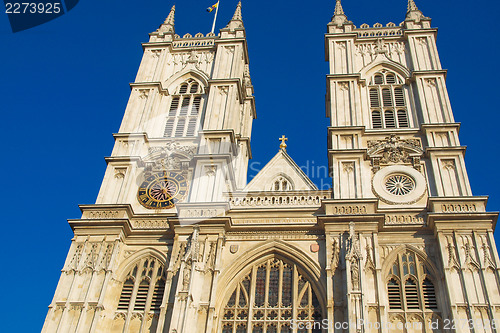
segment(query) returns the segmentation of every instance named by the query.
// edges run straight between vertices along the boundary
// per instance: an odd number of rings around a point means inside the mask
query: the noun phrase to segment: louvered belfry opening
[[[391,315],[401,318],[408,318],[409,315],[417,314],[423,318],[434,315],[439,316],[436,290],[433,282],[433,277],[430,273],[428,263],[413,251],[407,250],[398,254],[392,265],[387,278],[387,289],[389,305],[389,311]]]
[[[392,309],[402,309],[402,301],[401,290],[399,282],[395,279],[391,279],[388,284],[388,290],[389,308]]]
[[[300,322],[321,322],[323,317],[319,301],[311,283],[304,273],[296,265],[278,258],[270,258],[262,263],[252,266],[247,273],[237,284],[223,309],[222,320],[222,333],[249,332],[294,332],[290,322],[294,319]]]
[[[199,83],[192,79],[189,79],[188,81],[180,85],[177,92],[173,95],[167,116],[164,132],[164,137],[191,137],[196,136],[200,123],[201,110],[203,106],[203,90]]]
[[[141,318],[145,318],[149,315],[156,316],[159,314],[163,299],[165,288],[165,279],[164,264],[154,257],[148,257],[138,261],[134,266],[127,276],[123,284],[120,296],[116,310],[117,314],[123,314],[124,318],[128,321],[137,314]]]
[[[369,101],[372,119],[372,129],[393,128],[410,128],[408,116],[408,108],[406,100],[404,83],[402,78],[391,72],[384,69],[379,73],[375,74],[370,81],[369,90]]]

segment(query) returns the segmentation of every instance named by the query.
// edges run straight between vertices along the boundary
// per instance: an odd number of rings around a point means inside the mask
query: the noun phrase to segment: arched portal
[[[306,272],[301,269],[297,264],[277,254],[271,254],[246,267],[243,273],[238,275],[238,280],[231,283],[224,300],[224,304],[221,309],[219,327],[218,332],[227,333],[256,333],[321,332],[320,324],[323,317],[321,306],[315,290],[314,282]],[[293,330],[300,327],[301,329]]]

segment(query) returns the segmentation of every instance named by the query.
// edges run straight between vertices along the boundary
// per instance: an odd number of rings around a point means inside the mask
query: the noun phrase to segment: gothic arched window
[[[380,72],[375,74],[370,82],[369,91],[369,96],[372,119],[372,128],[408,128],[410,125],[408,119],[408,111],[407,102],[405,96],[405,86],[402,78],[395,74],[386,70]]]
[[[202,106],[203,102],[202,89],[198,82],[190,78],[187,82],[181,84],[177,91],[173,96],[168,113],[164,133],[164,137],[191,137],[196,135],[198,130]]]
[[[146,326],[151,328],[151,332],[155,331],[165,289],[165,278],[164,265],[157,259],[153,257],[148,257],[138,261],[128,274],[123,284],[117,307],[115,319],[113,326],[113,332],[121,327],[129,326],[134,327],[143,325],[142,320],[148,320]]]
[[[286,178],[282,176],[280,176],[276,178],[275,179],[272,183],[270,191],[289,191],[293,190],[293,186],[291,181]]]
[[[438,307],[436,299],[436,294],[433,279],[425,262],[412,251],[408,250],[398,254],[389,272],[387,287],[389,306],[389,312],[393,317],[404,318],[417,314],[423,318],[427,318],[433,314],[437,314]]]
[[[322,317],[319,301],[312,287],[311,283],[296,265],[277,258],[271,258],[264,262],[254,266],[250,270],[237,284],[223,310],[222,321],[222,333],[250,332],[292,332],[291,321],[295,319],[297,323],[311,323],[311,327],[316,323],[317,328],[310,330],[299,330],[299,332],[321,332],[320,325]]]

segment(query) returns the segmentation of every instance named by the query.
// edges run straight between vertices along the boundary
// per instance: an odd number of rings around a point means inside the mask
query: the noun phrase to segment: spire
[[[347,18],[347,17],[344,12],[341,2],[341,0],[336,0],[336,4],[334,14],[331,21],[334,25],[336,25],[340,27],[347,23],[352,23]]]
[[[415,3],[414,0],[408,0],[408,8],[407,12],[414,11],[418,11],[418,8]]]
[[[234,14],[232,18],[233,21],[236,20],[242,21],[241,6],[241,2],[240,0],[237,6]]]
[[[175,9],[175,5],[173,5],[168,16],[158,30],[159,32],[168,33],[174,33],[175,31],[174,23]]]
[[[341,2],[341,0],[336,0],[335,13],[335,15],[345,15]]]
[[[420,22],[421,18],[426,18],[423,14],[418,8],[414,0],[408,0],[407,12],[406,17],[406,21],[410,20],[411,21]]]
[[[241,1],[239,1],[233,16],[231,20],[226,27],[227,28],[232,29],[239,28],[243,28],[243,23],[241,9]]]
[[[169,14],[164,23],[166,25],[171,25],[173,28],[174,24],[175,9],[175,5],[173,5],[171,9]]]

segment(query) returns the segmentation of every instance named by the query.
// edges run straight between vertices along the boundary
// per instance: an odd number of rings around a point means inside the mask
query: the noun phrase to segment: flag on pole
[[[212,6],[207,8],[207,12],[211,12],[217,8],[219,3],[218,1],[216,4],[212,5]]]

